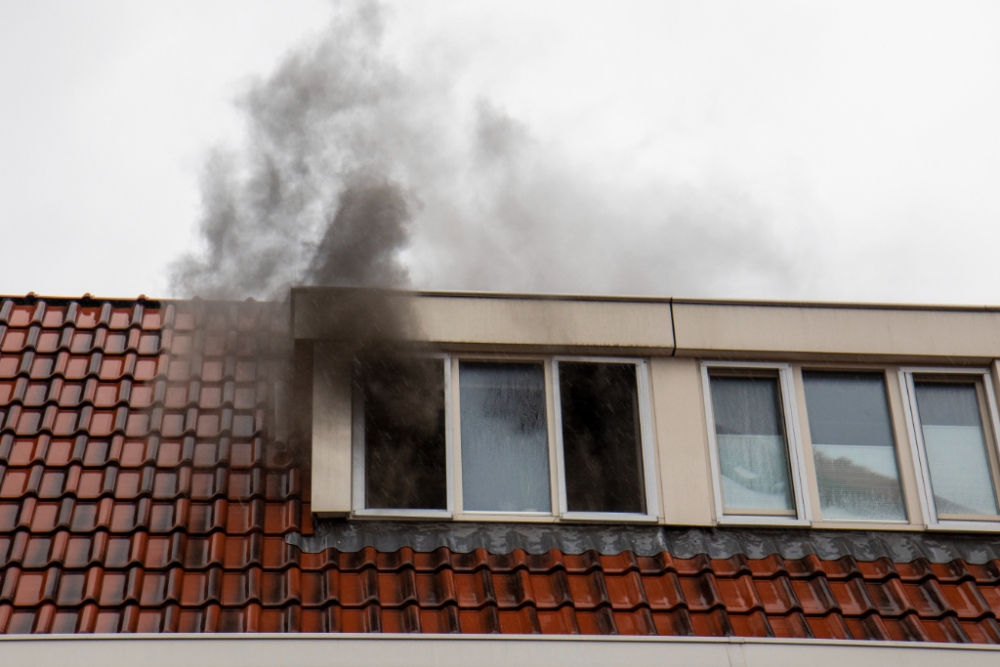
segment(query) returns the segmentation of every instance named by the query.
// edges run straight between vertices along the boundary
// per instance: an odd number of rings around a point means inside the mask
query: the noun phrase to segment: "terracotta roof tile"
[[[267,426],[269,399],[267,354],[280,346],[281,330],[268,322],[268,304],[175,303],[0,298],[0,632],[425,632],[744,636],[1000,643],[1000,563],[858,561],[850,556],[829,562],[812,555],[791,561],[776,555],[755,559],[739,553],[730,558],[618,555],[511,552],[507,554],[415,550],[303,553],[283,539],[287,534],[312,531],[307,471],[274,454]]]

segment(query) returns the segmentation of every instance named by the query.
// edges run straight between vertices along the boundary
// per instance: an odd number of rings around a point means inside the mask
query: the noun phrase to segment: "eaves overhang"
[[[338,340],[345,320],[371,314],[373,301],[397,315],[404,324],[395,336],[404,341],[427,343],[458,352],[479,349],[516,353],[619,354],[734,359],[828,360],[837,362],[986,364],[1000,356],[1000,307],[777,301],[748,301],[584,295],[553,295],[465,292],[378,290],[354,288],[298,287],[291,290],[293,336],[300,340]]]

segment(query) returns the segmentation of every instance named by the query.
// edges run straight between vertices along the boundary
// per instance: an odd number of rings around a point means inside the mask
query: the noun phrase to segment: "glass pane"
[[[939,514],[997,515],[997,508],[975,384],[931,383],[915,383],[917,405],[936,508]]]
[[[710,381],[722,484],[724,511],[728,512],[744,510],[779,510],[794,511],[787,448],[784,432],[778,379],[774,377],[712,377]]]
[[[544,369],[541,364],[464,363],[460,363],[460,383],[463,508],[470,511],[551,511]]]
[[[823,519],[846,520],[906,520],[883,375],[876,374],[858,374],[809,372],[803,374],[809,424]]]
[[[559,373],[562,428],[568,510],[578,512],[617,512],[646,513],[646,504],[643,475],[636,369],[634,364],[616,363],[559,362]]]
[[[364,399],[366,507],[398,509],[447,509],[447,496],[443,361],[431,359],[398,359],[391,362],[383,361],[365,366],[362,381]]]

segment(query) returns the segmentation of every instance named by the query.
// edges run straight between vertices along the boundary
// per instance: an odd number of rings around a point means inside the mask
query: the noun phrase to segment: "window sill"
[[[908,521],[864,520],[855,520],[851,521],[843,520],[830,521],[814,520],[811,524],[812,528],[819,530],[861,530],[868,531],[872,530],[885,531],[923,531],[926,527],[922,524],[913,524]]]
[[[927,526],[927,531],[930,532],[938,531],[943,532],[986,532],[995,533],[1000,532],[1000,522],[996,521],[941,521]]]
[[[457,522],[499,522],[522,523],[554,523],[558,522],[558,518],[550,513],[518,512],[463,512],[455,515],[453,519]]]
[[[563,523],[576,522],[626,523],[650,523],[655,524],[659,522],[658,517],[644,514],[604,512],[568,512],[559,517]]]
[[[444,520],[452,520],[453,514],[446,510],[409,510],[387,509],[362,509],[352,511],[351,518],[390,519],[419,520],[423,519]]]
[[[787,517],[765,516],[740,515],[736,516],[726,516],[720,517],[717,521],[717,525],[722,526],[750,526],[773,527],[809,527],[813,525],[811,521],[803,519]]]
[[[660,524],[659,517],[637,514],[611,513],[568,513],[562,516],[540,513],[504,513],[490,512],[478,513],[474,512],[452,513],[444,511],[371,509],[356,510],[350,514],[350,519],[395,520],[433,520],[459,523],[466,522],[476,522],[557,524],[586,523],[635,524]]]

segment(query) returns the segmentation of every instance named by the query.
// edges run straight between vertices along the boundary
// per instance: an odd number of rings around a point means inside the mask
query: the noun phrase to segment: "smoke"
[[[400,182],[389,149],[393,135],[400,139],[398,106],[407,81],[377,55],[383,20],[378,5],[362,2],[335,21],[321,39],[288,56],[271,76],[255,84],[240,101],[248,122],[246,145],[237,151],[218,149],[207,162],[202,181],[204,213],[199,229],[204,250],[181,257],[171,268],[171,289],[179,295],[212,298],[283,298],[291,284],[308,284],[398,287],[408,284],[407,273],[397,256],[409,241],[413,196]]]
[[[386,11],[372,0],[338,4],[335,19],[321,35],[288,55],[273,73],[251,85],[239,101],[247,122],[246,139],[242,146],[216,149],[206,162],[202,178],[203,214],[198,231],[202,247],[178,259],[170,268],[170,288],[176,296],[231,300],[249,297],[284,302],[292,285],[382,288],[408,287],[510,291],[619,292],[665,294],[747,294],[789,283],[793,267],[779,237],[768,230],[764,216],[733,189],[660,182],[649,178],[622,178],[615,165],[579,164],[557,145],[537,138],[530,128],[487,99],[463,100],[454,87],[460,72],[429,56],[398,64],[384,48]],[[443,445],[430,436],[405,438],[398,434],[437,434],[442,419],[435,374],[392,344],[409,325],[408,315],[377,289],[352,293],[338,319],[339,356],[324,373],[356,368],[355,390],[376,415],[379,405],[396,417],[368,425],[370,452],[377,452],[384,478],[398,480],[397,470],[443,467]],[[256,359],[290,388],[283,408],[288,416],[287,454],[301,460],[310,436],[311,347],[289,347]],[[370,503],[441,504],[430,486],[421,483],[399,498],[369,498]],[[287,310],[278,308],[269,329],[288,322]]]
[[[374,1],[339,4],[333,21],[321,35],[289,54],[273,73],[251,85],[240,101],[248,126],[243,147],[216,150],[206,163],[202,183],[204,212],[199,229],[202,247],[171,266],[171,290],[181,297],[282,299],[295,284],[497,290],[735,296],[791,292],[796,270],[786,238],[769,228],[766,215],[736,189],[715,183],[700,185],[667,182],[640,175],[621,176],[620,165],[582,164],[486,99],[463,101],[454,88],[461,72],[429,57],[397,64],[383,45],[388,12]]]
[[[348,185],[341,196],[338,209],[318,245],[307,275],[307,282],[324,285],[374,286],[403,284],[407,282],[406,272],[399,264],[395,254],[408,240],[405,224],[409,218],[408,206],[398,189],[388,182],[362,182]]]
[[[404,76],[378,56],[383,21],[379,6],[360,2],[341,14],[322,37],[289,55],[270,76],[253,84],[239,102],[247,120],[246,143],[235,149],[216,149],[207,160],[202,177],[203,216],[198,229],[203,248],[179,258],[170,269],[171,290],[178,296],[228,300],[250,297],[282,303],[260,327],[271,329],[288,327],[288,288],[296,284],[359,287],[406,287],[409,283],[408,273],[399,256],[411,239],[410,223],[418,201],[402,180],[407,176],[393,157],[392,144],[412,145],[412,132],[404,127],[407,116],[400,104],[413,95]],[[357,364],[367,369],[362,375],[377,376],[372,370],[395,370],[395,378],[412,378],[411,385],[427,384],[419,366],[387,344],[407,326],[408,313],[390,303],[382,290],[366,290],[345,299],[337,323],[338,355],[327,372],[349,372]],[[294,346],[287,336],[284,344],[256,354],[252,360],[259,368],[270,368],[274,391],[285,396],[274,403],[277,420],[287,425],[273,434],[271,451],[284,450],[284,458],[308,464],[307,446],[310,441],[312,346]],[[401,428],[415,432],[424,431],[425,410],[401,410]]]

